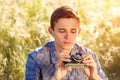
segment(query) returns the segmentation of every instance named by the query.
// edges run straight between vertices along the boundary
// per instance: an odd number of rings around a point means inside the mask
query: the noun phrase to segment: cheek
[[[78,33],[74,33],[76,34],[72,34],[72,37],[77,37],[78,35]]]
[[[64,36],[58,33],[55,33],[54,36],[54,38],[59,39],[63,37]]]
[[[56,38],[61,40],[62,39],[64,38],[64,35],[57,35]]]
[[[74,34],[72,37],[73,40],[76,40],[78,38],[78,34]]]

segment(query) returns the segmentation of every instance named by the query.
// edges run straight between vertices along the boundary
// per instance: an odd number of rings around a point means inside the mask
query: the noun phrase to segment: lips
[[[64,42],[65,45],[71,45],[73,43],[71,42]]]

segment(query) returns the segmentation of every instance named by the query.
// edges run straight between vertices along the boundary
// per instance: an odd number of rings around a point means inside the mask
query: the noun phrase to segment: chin
[[[63,47],[63,49],[69,50],[73,47]]]

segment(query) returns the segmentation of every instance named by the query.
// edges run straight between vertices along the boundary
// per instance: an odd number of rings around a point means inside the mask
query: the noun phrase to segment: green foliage
[[[120,28],[120,4],[119,6],[120,0],[115,0],[117,1],[111,0],[99,0],[101,1],[95,0],[71,0],[73,1],[65,0],[52,0],[54,1],[48,0],[0,0],[0,52],[0,80],[22,80],[24,79],[25,67],[25,63],[27,58],[28,52],[32,51],[31,50],[41,46],[46,42],[52,39],[49,34],[48,35],[47,29],[49,25],[49,19],[51,14],[53,10],[59,6],[63,5],[67,5],[72,7],[78,10],[79,15],[80,13],[81,21],[81,31],[80,38],[78,38],[78,42],[82,45],[83,45],[93,50],[98,56],[100,60],[102,67],[106,73],[110,80],[119,80],[120,78],[120,66],[119,62],[120,58]]]

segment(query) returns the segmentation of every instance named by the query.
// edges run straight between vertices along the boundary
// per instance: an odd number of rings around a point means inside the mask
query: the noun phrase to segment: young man
[[[26,80],[86,80],[86,78],[89,78],[91,80],[107,80],[107,79],[104,73],[101,68],[100,64],[96,55],[92,52],[86,48],[83,47],[75,43],[78,36],[80,32],[80,26],[79,28],[80,22],[80,20],[77,14],[74,10],[69,7],[65,6],[63,6],[61,7],[56,9],[51,16],[50,26],[48,30],[50,34],[54,37],[54,41],[49,42],[44,45],[44,46],[32,51],[28,56],[28,58],[26,64],[26,71],[25,76]],[[65,67],[64,61],[65,62],[71,62],[71,55],[76,55],[76,53],[78,53],[82,54],[82,63],[86,65],[86,67],[84,68],[78,69],[80,68]]]

